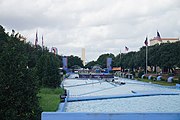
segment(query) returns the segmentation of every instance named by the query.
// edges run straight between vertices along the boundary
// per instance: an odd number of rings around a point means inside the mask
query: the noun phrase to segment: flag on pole
[[[148,46],[148,39],[146,35],[146,38],[144,42],[145,45]]]
[[[38,32],[36,30],[36,34],[35,43],[35,47],[37,47],[38,39]]]
[[[162,41],[161,37],[159,32],[157,30],[157,34],[156,39],[160,41]]]
[[[125,47],[125,51],[128,51],[129,49],[126,45]]]

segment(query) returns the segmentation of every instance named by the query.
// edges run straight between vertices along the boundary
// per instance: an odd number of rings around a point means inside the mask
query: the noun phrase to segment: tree
[[[18,120],[30,119],[35,120],[40,119],[40,115],[41,111],[38,100],[37,96],[38,90],[37,78],[34,73],[35,73],[33,69],[30,69],[26,66],[28,66],[28,56],[25,52],[25,48],[24,43],[19,41],[19,39],[18,39],[13,36],[8,36],[7,42],[6,39],[1,39],[5,41],[6,41],[1,47],[2,48],[0,52],[0,89],[0,115],[2,120],[7,120],[11,119]],[[2,38],[2,35],[0,35],[0,38]]]
[[[53,54],[51,53],[46,53],[42,54],[38,61],[36,66],[37,70],[37,74],[39,77],[40,85],[43,86],[48,87],[52,87],[54,88],[59,87],[59,86],[61,82],[60,77],[59,70],[60,64],[59,66],[60,61],[59,63],[59,58]]]
[[[1,53],[3,49],[2,48],[3,44],[7,42],[8,35],[5,33],[5,29],[0,25],[0,51]]]
[[[85,67],[90,69],[97,64],[96,61],[89,61],[91,62],[87,63]]]
[[[107,62],[107,58],[111,58],[114,59],[116,57],[111,53],[109,54],[104,54],[100,55],[96,62],[98,63],[96,64],[99,64],[102,68],[106,68],[107,66],[106,67]]]
[[[68,58],[68,68],[70,68],[75,65],[77,65],[81,67],[83,67],[82,61],[79,57],[71,55],[71,56],[66,57]]]
[[[159,46],[159,51],[158,49],[159,56],[158,54],[159,61],[158,59],[158,64],[161,68],[169,70],[167,71],[168,73],[171,69],[171,72],[174,72],[174,69],[178,66],[178,62],[176,61],[179,61],[180,57],[178,53],[179,53],[180,48],[178,46],[178,42],[176,43],[164,43]]]

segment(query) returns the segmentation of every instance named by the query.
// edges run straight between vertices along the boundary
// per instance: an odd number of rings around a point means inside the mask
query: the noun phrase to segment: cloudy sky
[[[81,49],[84,48],[86,49],[86,61],[96,60],[99,55],[106,53],[112,53],[116,55],[120,52],[125,52],[125,46],[129,47],[129,51],[138,51],[140,47],[144,46],[144,41],[147,34],[149,39],[156,36],[156,31],[158,30],[162,37],[180,37],[180,0],[0,0],[0,24],[5,27],[6,31],[10,31],[13,29],[27,37],[27,41],[34,43],[35,36],[36,30],[38,30],[39,44],[41,43],[40,39],[43,34],[44,38],[44,44],[49,48],[54,47],[58,47],[58,54],[63,55],[75,55],[81,57]]]

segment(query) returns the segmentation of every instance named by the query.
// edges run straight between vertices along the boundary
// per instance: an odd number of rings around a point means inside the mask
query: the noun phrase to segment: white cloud
[[[28,38],[28,40],[34,43],[35,33],[37,29],[39,33],[39,38],[43,33],[44,37],[44,42],[46,46],[50,47],[54,46],[58,48],[59,54],[68,55],[72,54],[76,55],[81,56],[81,48],[86,47],[86,55],[87,61],[95,59],[102,53],[111,53],[118,54],[120,51],[124,53],[124,46],[128,46],[132,50],[138,50],[143,44],[146,34],[151,38],[156,35],[156,30],[158,29],[163,37],[180,37],[180,15],[179,17],[180,9],[180,1],[178,0],[107,0],[33,0],[29,1],[25,0],[0,0],[0,7],[1,8],[0,15],[0,23],[8,30],[14,29],[19,32],[23,34]]]

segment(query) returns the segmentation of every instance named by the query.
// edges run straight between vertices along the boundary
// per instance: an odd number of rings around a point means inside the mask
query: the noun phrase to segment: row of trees
[[[175,68],[180,67],[180,42],[175,42],[177,43],[167,43],[157,44],[153,46],[148,46],[148,66],[152,67],[150,68],[158,66],[163,69],[168,69],[172,71],[173,73]],[[121,67],[124,69],[131,69],[129,70],[139,69],[139,67],[145,69],[145,60],[146,52],[146,48],[145,46],[141,48],[140,49],[140,50],[136,52],[132,52],[117,54],[119,55],[115,56],[112,54],[104,54],[100,55],[97,61],[93,61],[89,62],[86,66],[87,68],[91,68],[93,66],[98,64],[99,65],[103,68],[106,68],[106,60],[109,56],[110,57],[113,59],[112,66],[117,67]],[[155,70],[154,72],[156,72]]]
[[[59,68],[62,67],[62,56],[56,55],[48,51],[47,47],[42,47],[38,45],[36,46],[30,43],[31,42],[25,43],[27,42],[22,41],[22,36],[18,33],[16,33],[13,29],[11,34],[5,33],[5,29],[0,25],[0,102],[0,118],[3,120],[7,120],[11,119],[18,120],[23,120],[27,119],[36,120],[40,119],[41,111],[42,111],[39,105],[39,101],[37,95],[39,91],[40,87],[54,87],[52,88],[59,87],[61,81],[61,77],[59,73]],[[82,62],[79,57],[73,56],[69,56],[68,60],[70,67],[77,64],[82,67]]]

